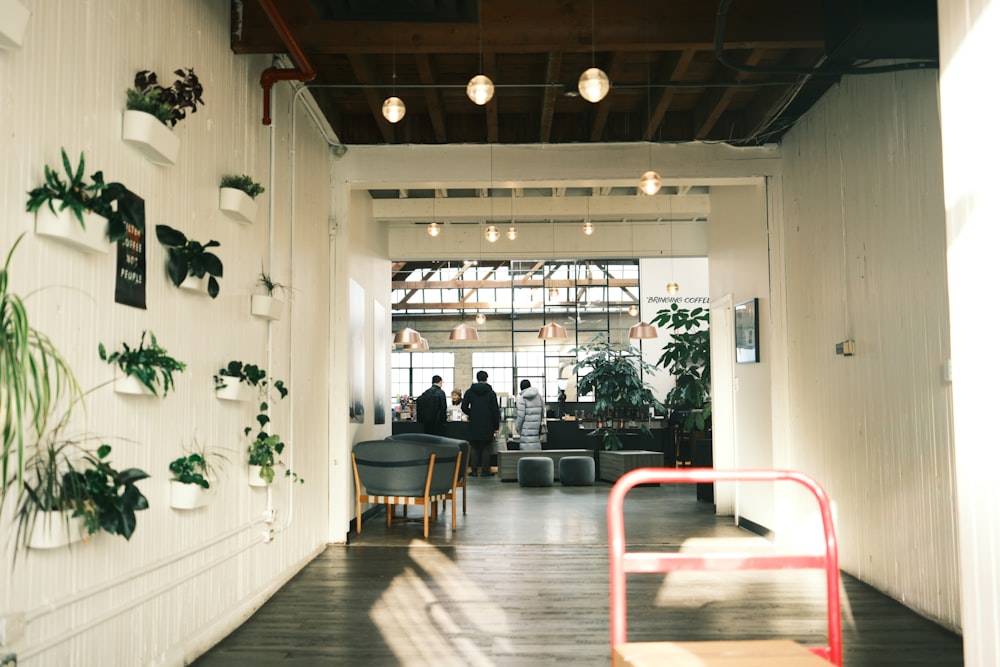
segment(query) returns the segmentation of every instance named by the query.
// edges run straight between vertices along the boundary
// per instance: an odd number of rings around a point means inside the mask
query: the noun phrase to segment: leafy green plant
[[[101,444],[96,452],[84,451],[81,464],[64,475],[64,485],[80,492],[83,501],[74,508],[74,516],[82,516],[87,533],[93,534],[100,530],[129,539],[134,532],[136,525],[135,513],[148,508],[148,501],[135,484],[150,476],[139,468],[130,468],[120,471],[114,469],[107,458],[111,451],[110,445]]]
[[[253,199],[262,194],[265,190],[260,184],[247,175],[225,175],[221,178],[220,187],[225,188],[234,188],[242,191]]]
[[[654,373],[656,368],[631,352],[614,349],[603,333],[591,343],[579,346],[576,350],[579,360],[573,368],[573,373],[586,372],[579,379],[577,387],[579,395],[595,394],[594,414],[598,417],[599,425],[592,433],[601,436],[604,448],[608,450],[621,449],[620,431],[624,430],[626,420],[641,418],[649,405],[660,406],[651,390],[643,380],[642,373]],[[641,424],[640,428],[646,435],[651,436],[648,426]]]
[[[267,433],[267,427],[271,420],[269,414],[268,391],[266,387],[270,386],[277,394],[278,401],[284,399],[289,393],[282,380],[275,381],[262,379],[253,384],[259,387],[264,398],[259,405],[259,410],[256,416],[257,426],[249,426],[244,429],[244,435],[252,438],[248,448],[248,461],[250,465],[260,466],[260,477],[265,480],[268,484],[272,483],[275,475],[275,466],[286,466],[279,458],[286,446],[280,435]],[[294,482],[303,483],[303,479],[286,467],[285,475],[292,478]]]
[[[142,111],[153,115],[164,124],[172,127],[185,118],[188,111],[196,113],[198,104],[205,105],[202,99],[203,87],[192,68],[174,70],[174,74],[178,77],[170,87],[161,86],[154,71],[144,70],[140,71],[134,76],[134,88],[127,90],[126,109]]]
[[[278,282],[272,279],[269,273],[265,272],[263,265],[261,271],[258,276],[257,284],[263,287],[266,292],[267,296],[274,297],[277,292],[281,291],[290,295],[292,287]]]
[[[699,307],[691,309],[682,308],[675,303],[657,312],[651,323],[671,330],[669,342],[662,348],[663,352],[656,365],[665,368],[674,377],[675,385],[668,393],[664,401],[669,409],[688,411],[683,426],[686,431],[705,430],[706,422],[711,416],[711,383],[710,358],[709,310]]]
[[[23,237],[23,233],[12,245],[0,274],[0,416],[3,420],[2,445],[0,460],[0,507],[6,495],[10,482],[15,479],[20,485],[24,478],[24,470],[26,446],[39,441],[44,433],[53,406],[66,401],[68,413],[82,393],[71,368],[47,336],[32,326],[21,297],[9,289],[10,264],[17,247]]]
[[[132,218],[134,212],[128,207],[116,205],[127,190],[120,182],[105,183],[102,171],[97,171],[90,177],[93,182],[87,183],[84,177],[85,159],[82,151],[77,167],[73,167],[63,147],[61,153],[63,167],[66,177],[65,182],[57,170],[45,165],[45,184],[29,191],[26,211],[36,213],[43,205],[47,205],[53,214],[69,209],[82,228],[86,228],[84,214],[90,212],[100,215],[108,220],[108,240],[114,242],[125,238],[126,221],[135,222]]]
[[[23,482],[13,520],[16,525],[13,535],[15,553],[28,545],[39,518],[46,512],[68,512],[60,520],[65,521],[68,529],[71,520],[69,512],[78,508],[84,499],[83,491],[76,483],[76,477],[66,474],[74,470],[69,454],[76,446],[75,442],[50,438],[40,446],[26,462]]]
[[[108,354],[103,343],[100,343],[98,349],[100,358],[110,364],[116,364],[124,374],[133,376],[155,395],[165,397],[169,390],[174,387],[173,372],[184,372],[186,364],[171,357],[164,348],[160,347],[154,334],[150,331],[150,343],[146,344],[147,331],[143,331],[138,347],[134,348],[123,342],[121,350]],[[157,390],[162,384],[162,394]]]
[[[228,363],[225,367],[219,369],[218,373],[213,378],[217,390],[225,386],[222,379],[224,377],[229,377],[236,378],[240,381],[251,386],[263,388],[266,384],[266,371],[253,364],[244,364],[240,361],[234,360]],[[284,389],[282,381],[277,381],[276,384],[280,391],[288,392]]]
[[[174,476],[173,480],[186,484],[195,484],[200,486],[205,489],[209,488],[210,484],[205,475],[205,459],[199,454],[193,453],[186,456],[179,457],[169,464],[169,469]]]
[[[179,286],[189,275],[202,279],[208,273],[208,293],[212,298],[216,298],[220,290],[217,278],[223,277],[223,265],[218,256],[208,251],[209,248],[220,246],[219,242],[212,240],[205,244],[189,239],[181,232],[166,225],[161,224],[156,226],[157,239],[167,248],[168,258],[167,268],[169,277],[175,286]]]

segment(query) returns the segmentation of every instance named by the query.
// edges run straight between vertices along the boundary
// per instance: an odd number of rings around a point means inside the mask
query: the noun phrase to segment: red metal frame
[[[837,667],[842,667],[842,641],[837,542],[835,537],[829,499],[824,489],[811,477],[801,472],[778,470],[718,470],[706,468],[675,469],[671,468],[641,468],[626,473],[612,487],[608,498],[607,516],[610,556],[610,623],[612,656],[616,646],[626,642],[626,573],[653,573],[677,570],[799,569],[825,569],[827,589],[827,646],[808,648]],[[818,501],[824,530],[825,553],[816,555],[767,555],[717,554],[695,555],[680,553],[626,552],[623,513],[623,504],[626,494],[636,485],[662,483],[745,482],[793,481],[806,487]]]

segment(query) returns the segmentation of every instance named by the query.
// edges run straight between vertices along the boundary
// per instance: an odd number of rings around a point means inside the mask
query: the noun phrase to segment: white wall
[[[782,145],[781,214],[771,218],[775,238],[782,251],[776,263],[784,276],[787,346],[771,353],[784,355],[787,366],[774,382],[787,382],[788,419],[787,464],[816,476],[834,499],[842,568],[951,629],[960,626],[956,524],[956,487],[952,437],[951,389],[945,375],[950,354],[944,220],[936,72],[847,77],[831,91],[789,132]],[[857,342],[855,357],[836,356],[835,344],[848,338]]]
[[[84,389],[110,380],[113,370],[98,359],[97,345],[136,344],[143,329],[155,332],[161,346],[189,365],[166,400],[119,397],[106,386],[88,396],[88,430],[111,443],[116,468],[139,467],[152,477],[138,484],[150,501],[130,542],[104,533],[70,550],[22,554],[14,568],[8,538],[13,502],[6,503],[0,522],[3,547],[0,580],[0,616],[24,614],[26,633],[0,650],[16,652],[21,665],[180,665],[226,634],[325,545],[327,534],[328,326],[312,314],[326,312],[329,295],[328,199],[305,195],[328,188],[327,146],[298,104],[296,136],[292,136],[288,83],[275,87],[273,130],[263,127],[259,77],[269,58],[236,56],[229,49],[229,1],[209,0],[63,3],[50,0],[21,0],[33,12],[22,49],[0,53],[0,75],[5,93],[0,106],[0,147],[5,157],[0,169],[0,249],[5,254],[20,234],[27,233],[11,265],[11,288],[22,295],[34,292],[27,303],[32,322],[66,355]],[[33,217],[25,212],[26,192],[42,182],[44,165],[59,167],[60,146],[75,159],[84,150],[88,175],[101,168],[107,181],[120,181],[145,200],[147,227],[147,310],[114,304],[115,255],[88,256],[33,235]],[[254,405],[225,403],[214,398],[212,374],[230,359],[258,363],[289,384],[291,394],[273,410],[274,429],[289,443],[285,459],[307,482],[293,488],[282,478],[269,493],[247,487],[244,427],[253,422]],[[176,127],[182,148],[176,166],[156,167],[120,139],[125,93],[138,69],[153,69],[169,83],[172,69],[193,66],[205,87],[205,104]],[[183,293],[167,282],[164,269],[165,255],[152,230],[164,222],[201,241],[218,240],[225,271],[217,300]],[[192,513],[168,508],[168,465],[192,439],[228,450],[229,460],[212,504]],[[217,207],[219,177],[226,173],[249,173],[266,186],[255,225],[242,225],[222,216]],[[270,325],[249,315],[249,298],[263,261],[277,279],[296,288],[282,320]],[[275,542],[263,544],[260,518],[269,498],[278,511]]]
[[[996,565],[1000,558],[1000,489],[996,474],[1000,457],[997,446],[995,379],[1000,372],[1000,360],[995,353],[995,317],[989,315],[1000,275],[997,252],[1000,247],[1000,228],[997,224],[1000,201],[995,176],[995,162],[1000,146],[992,124],[996,96],[992,86],[985,86],[1000,30],[1000,1],[961,2],[940,0],[939,5],[941,68],[940,79],[945,203],[947,220],[948,284],[950,303],[954,388],[956,485],[962,574],[962,617],[966,666],[975,667],[1000,664],[1000,574]]]

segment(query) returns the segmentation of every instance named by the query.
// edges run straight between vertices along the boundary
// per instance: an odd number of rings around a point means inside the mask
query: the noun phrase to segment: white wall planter
[[[221,187],[220,189],[219,202],[219,209],[228,217],[242,223],[254,223],[257,212],[257,204],[254,199],[238,188]]]
[[[58,204],[54,204],[58,212],[54,214],[47,203],[36,211],[35,222],[35,233],[89,253],[107,253],[110,246],[107,240],[107,219],[92,212],[84,213],[84,227],[69,208],[58,211]]]
[[[72,511],[48,511],[39,513],[36,517],[27,544],[30,549],[53,549],[62,547],[83,540],[84,526],[82,517],[72,517]]]
[[[174,480],[170,480],[170,506],[175,509],[186,510],[196,509],[207,504],[213,492],[213,488],[206,489],[197,484],[192,484],[184,483]]]
[[[180,289],[191,292],[203,294],[207,295],[208,273],[206,275],[200,278],[190,275],[178,286]]]
[[[114,383],[114,390],[117,394],[140,396],[156,396],[147,386],[142,383],[133,375],[126,376],[116,376]]]
[[[267,487],[267,482],[260,476],[261,466],[249,465],[248,468],[248,484],[253,487]]]
[[[251,295],[251,314],[268,320],[280,320],[283,308],[283,302],[273,297],[265,295]]]
[[[254,395],[253,387],[247,384],[242,382],[237,378],[229,376],[220,376],[220,382],[224,385],[216,391],[216,397],[223,400],[238,401],[249,401],[253,399]]]
[[[0,49],[13,49],[21,47],[30,14],[29,10],[16,0],[0,0]]]
[[[141,111],[131,110],[126,110],[123,115],[122,140],[134,147],[153,163],[160,165],[173,165],[176,161],[179,150],[180,139],[174,134],[172,130],[152,115]]]

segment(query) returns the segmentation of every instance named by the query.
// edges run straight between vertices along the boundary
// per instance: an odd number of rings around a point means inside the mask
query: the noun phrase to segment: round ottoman
[[[546,457],[524,457],[519,459],[517,468],[518,474],[518,481],[520,486],[552,486],[554,478],[554,468],[553,459]]]
[[[559,478],[562,485],[569,486],[586,486],[595,484],[595,462],[593,457],[587,456],[568,456],[560,459],[559,464]]]

